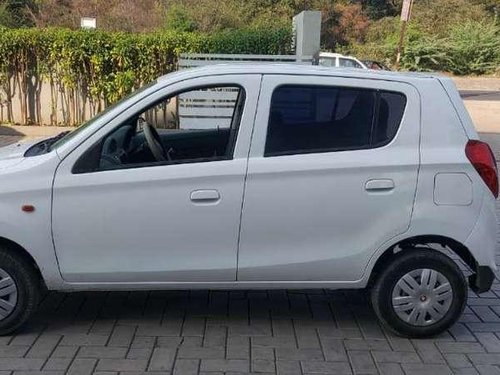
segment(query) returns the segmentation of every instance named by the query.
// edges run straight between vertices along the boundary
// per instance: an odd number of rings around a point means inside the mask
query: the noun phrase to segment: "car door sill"
[[[64,282],[60,289],[67,291],[84,290],[101,290],[105,291],[120,290],[174,290],[205,289],[319,289],[323,288],[328,289],[354,289],[366,287],[366,280],[361,279],[354,281],[249,281],[227,282],[129,282],[131,283],[123,282],[82,282],[72,283]]]

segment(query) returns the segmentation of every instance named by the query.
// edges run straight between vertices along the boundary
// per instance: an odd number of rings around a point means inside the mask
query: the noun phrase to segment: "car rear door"
[[[238,266],[238,281],[327,281],[350,282],[360,279],[372,254],[387,241],[408,229],[412,212],[419,162],[420,105],[417,91],[408,84],[388,81],[319,76],[293,76],[267,75],[263,79],[248,166],[242,217]]]

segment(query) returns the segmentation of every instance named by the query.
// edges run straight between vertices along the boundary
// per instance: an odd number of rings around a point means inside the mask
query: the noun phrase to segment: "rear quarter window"
[[[380,147],[390,142],[396,134],[401,122],[407,102],[405,95],[401,93],[373,89],[342,87],[321,86],[285,85],[275,89],[271,101],[271,106],[265,150],[265,156],[274,156],[305,153],[341,151]]]

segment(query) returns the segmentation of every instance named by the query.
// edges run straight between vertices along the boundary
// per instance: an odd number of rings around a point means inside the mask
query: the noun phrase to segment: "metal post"
[[[293,18],[294,44],[296,55],[299,61],[304,58],[310,59],[309,58],[319,52],[320,48],[321,24],[321,12],[317,11],[304,11]]]

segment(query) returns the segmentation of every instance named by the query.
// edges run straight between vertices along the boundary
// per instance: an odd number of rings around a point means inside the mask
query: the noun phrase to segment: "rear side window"
[[[382,146],[390,142],[394,137],[400,125],[406,104],[406,97],[400,93],[370,89],[364,89],[340,87],[285,85],[278,88],[274,91],[271,102],[271,107],[265,151],[265,156],[271,156],[374,148]]]

